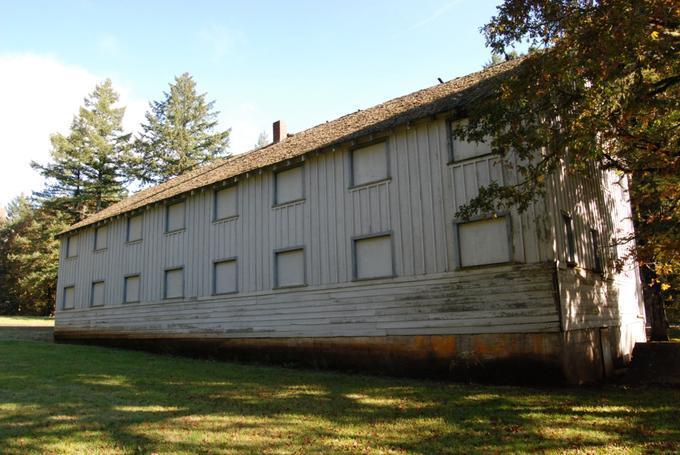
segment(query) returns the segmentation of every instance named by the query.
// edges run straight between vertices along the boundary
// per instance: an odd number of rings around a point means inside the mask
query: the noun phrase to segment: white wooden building
[[[510,62],[399,98],[289,136],[280,123],[275,124],[275,142],[266,147],[231,157],[136,194],[80,222],[62,233],[55,335],[59,341],[95,342],[179,352],[194,351],[229,358],[263,357],[275,361],[293,360],[334,367],[376,368],[397,373],[448,374],[454,377],[487,378],[561,378],[573,383],[595,380],[627,361],[635,341],[644,340],[644,322],[638,270],[630,263],[618,274],[612,263],[623,254],[612,240],[633,230],[626,187],[615,176],[594,170],[589,178],[558,172],[549,178],[547,196],[523,214],[512,212],[465,221],[455,219],[456,210],[489,181],[514,182],[518,176],[498,164],[487,145],[453,141],[449,130],[459,108],[512,66]]]

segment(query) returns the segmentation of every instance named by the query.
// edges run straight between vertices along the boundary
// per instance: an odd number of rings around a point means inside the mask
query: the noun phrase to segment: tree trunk
[[[669,341],[668,332],[668,324],[665,309],[664,302],[661,295],[660,285],[656,284],[650,286],[645,286],[645,295],[647,314],[650,321],[651,329],[651,341]]]
[[[655,272],[648,267],[641,267],[640,270],[642,283],[646,317],[648,322],[651,327],[651,341],[668,341],[668,325],[663,298],[661,292],[660,284],[655,282]]]

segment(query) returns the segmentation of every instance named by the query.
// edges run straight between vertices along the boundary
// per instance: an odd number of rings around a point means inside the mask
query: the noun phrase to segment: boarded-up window
[[[180,201],[167,206],[166,209],[166,232],[172,232],[184,229],[185,227],[185,201]]]
[[[383,180],[388,177],[387,142],[384,141],[364,147],[356,149],[352,151],[352,186],[362,185]]]
[[[103,281],[92,282],[90,305],[93,306],[101,306],[105,304],[105,282]]]
[[[354,240],[355,268],[355,279],[368,279],[394,276],[393,264],[391,236],[387,235],[380,236],[358,239]]]
[[[184,272],[183,268],[177,268],[173,269],[165,270],[165,278],[164,282],[165,286],[164,298],[169,299],[175,298],[179,298],[183,297],[184,293]]]
[[[73,309],[75,306],[75,286],[68,286],[63,289],[62,309]]]
[[[463,267],[493,264],[506,263],[511,261],[511,243],[508,217],[494,218],[458,224],[458,237],[460,256],[460,265]]]
[[[100,226],[95,229],[95,245],[94,249],[97,251],[99,250],[103,250],[107,248],[108,240],[108,226]]]
[[[305,258],[303,249],[290,250],[278,252],[275,255],[276,279],[275,287],[279,287],[298,286],[306,284],[305,275]]]
[[[74,257],[78,255],[78,236],[71,236],[67,238],[66,243],[66,256],[69,257]]]
[[[281,204],[294,201],[299,200],[304,198],[303,181],[303,166],[299,166],[294,168],[278,172],[275,175],[275,204]]]
[[[124,288],[124,302],[128,303],[140,302],[140,275],[133,275],[125,277]]]
[[[127,241],[132,242],[137,241],[142,239],[143,216],[141,214],[128,218],[127,225]]]
[[[490,154],[491,152],[491,148],[490,141],[480,142],[479,143],[472,141],[465,141],[452,135],[451,139],[452,155],[452,161],[458,161]],[[451,129],[452,131],[459,127],[464,126],[466,122],[464,121],[457,121],[451,123]]]
[[[238,215],[237,206],[237,186],[232,186],[215,191],[214,196],[214,220],[221,220],[234,217]]]
[[[592,228],[590,230],[592,250],[593,250],[593,270],[597,272],[602,272],[602,258],[600,248],[599,233],[596,229]]]
[[[213,290],[214,294],[224,294],[237,292],[238,288],[237,283],[237,265],[236,260],[227,260],[215,262],[214,267],[214,288]]]
[[[573,221],[572,217],[565,213],[563,213],[562,216],[564,228],[564,235],[565,241],[567,265],[572,266],[576,266],[576,252],[574,230]]]

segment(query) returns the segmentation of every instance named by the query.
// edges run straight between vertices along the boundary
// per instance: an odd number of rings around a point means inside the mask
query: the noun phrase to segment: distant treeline
[[[51,136],[50,162],[30,164],[45,178],[45,186],[31,195],[20,195],[8,205],[6,217],[0,214],[0,314],[51,315],[54,311],[58,270],[59,244],[54,236],[70,225],[126,197],[130,187],[140,188],[160,183],[228,154],[230,130],[219,130],[214,101],[206,101],[206,94],[197,94],[195,79],[186,73],[175,78],[160,101],[151,101],[140,131],[133,135],[122,127],[126,108],[119,105],[119,97],[109,79],[97,85],[88,96],[73,119],[68,135],[56,133]]]

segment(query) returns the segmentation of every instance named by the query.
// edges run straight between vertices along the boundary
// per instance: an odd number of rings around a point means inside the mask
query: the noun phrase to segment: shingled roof
[[[305,130],[276,143],[245,153],[218,160],[161,184],[141,191],[92,215],[62,231],[59,236],[150,205],[259,169],[267,167],[321,149],[333,146],[429,116],[462,108],[489,93],[492,83],[517,65],[522,59],[507,62],[385,102],[367,109],[355,112]]]

